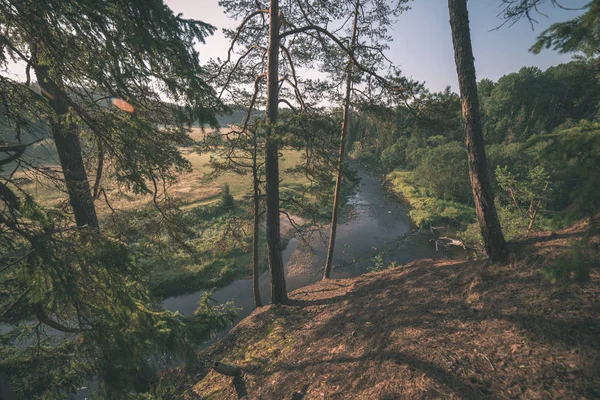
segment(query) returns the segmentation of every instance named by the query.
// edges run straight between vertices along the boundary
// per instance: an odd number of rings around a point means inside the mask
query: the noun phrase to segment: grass
[[[416,225],[421,228],[426,228],[437,225],[448,225],[446,233],[461,239],[465,245],[476,249],[483,254],[483,242],[477,220],[474,206],[464,204],[459,202],[437,198],[431,195],[416,185],[413,178],[414,171],[406,171],[397,169],[387,175],[391,190],[399,195],[410,207],[409,215]],[[528,233],[528,219],[506,206],[502,206],[497,199],[496,207],[504,236],[507,241],[514,240]],[[548,220],[539,216],[536,225],[536,229],[548,230]]]
[[[152,231],[154,222],[160,220],[159,215],[147,203],[140,206],[153,216],[142,214],[138,224],[126,229],[130,231],[144,232],[137,243],[128,238],[139,255],[139,259],[149,271],[149,282],[152,292],[156,295],[164,297],[211,287],[221,287],[238,278],[250,276],[252,271],[251,246],[251,223],[252,217],[248,201],[252,193],[251,175],[224,173],[211,180],[205,178],[212,172],[209,164],[211,154],[201,154],[191,151],[185,151],[186,156],[192,165],[192,172],[184,174],[177,183],[169,188],[169,192],[179,203],[182,211],[181,224],[191,231],[189,237],[182,239],[188,251],[179,247],[174,249],[160,250],[168,241],[164,233],[158,234],[162,237],[152,239],[147,233]],[[285,169],[293,167],[301,161],[301,153],[293,150],[283,150],[280,162],[282,180],[281,187],[282,192],[290,191],[297,194],[303,192],[308,184],[308,180],[304,175],[287,173]],[[220,196],[225,185],[229,186],[230,193],[235,200],[236,206],[230,213],[219,206]],[[120,204],[116,206],[125,208],[122,220],[135,221],[131,216],[132,210],[128,210]],[[260,254],[265,254],[266,242],[263,231],[260,237]],[[261,269],[266,270],[266,260],[261,256]]]
[[[212,171],[209,162],[211,154],[201,154],[190,149],[183,149],[184,156],[191,162],[191,171],[183,174],[168,189],[169,194],[179,205],[181,212],[176,217],[174,231],[177,241],[165,232],[165,223],[153,205],[151,195],[136,195],[120,191],[115,183],[107,179],[102,183],[113,208],[119,211],[113,215],[109,207],[101,197],[95,204],[103,227],[129,244],[138,261],[148,270],[148,279],[151,290],[156,296],[167,296],[180,294],[205,288],[222,286],[237,278],[249,276],[252,272],[251,249],[251,211],[248,200],[252,193],[251,175],[224,173],[213,179],[207,178]],[[309,181],[303,174],[286,171],[302,162],[302,152],[282,148],[280,161],[281,195],[295,198],[323,217],[328,217],[330,204],[321,201],[319,189],[309,189]],[[30,180],[23,188],[42,204],[53,207],[61,207],[68,201],[64,188],[53,186],[49,180],[35,181],[22,172],[17,172],[16,177]],[[219,199],[226,184],[237,205],[230,213],[219,207]],[[292,209],[289,204],[282,203],[282,208],[299,216],[301,211]],[[264,233],[260,234],[261,255],[265,254],[265,242]],[[196,130],[191,135],[202,136],[202,131]],[[261,267],[266,269],[266,260],[262,260]]]
[[[420,227],[426,227],[441,223],[452,223],[458,225],[466,225],[476,221],[475,208],[458,202],[436,198],[419,189],[414,183],[412,178],[413,172],[409,171],[396,170],[387,175],[387,179],[390,183],[391,190],[400,195],[403,199],[410,207],[409,215],[416,225]]]

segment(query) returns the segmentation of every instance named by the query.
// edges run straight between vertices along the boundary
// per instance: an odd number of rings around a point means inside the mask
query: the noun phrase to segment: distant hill
[[[58,156],[47,125],[44,121],[39,121],[31,125],[32,132],[23,128],[20,137],[20,143],[26,144],[35,143],[27,148],[23,157],[30,162],[38,162],[55,164],[58,160]],[[15,144],[17,135],[14,127],[8,124],[4,116],[0,115],[0,143]],[[5,165],[5,169],[9,170],[14,164]],[[2,153],[0,159],[3,159],[7,155]]]

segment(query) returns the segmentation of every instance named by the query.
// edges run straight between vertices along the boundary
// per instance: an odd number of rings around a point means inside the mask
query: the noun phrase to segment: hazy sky
[[[478,80],[485,78],[497,79],[505,74],[516,71],[523,66],[537,66],[544,69],[550,66],[569,61],[570,55],[561,55],[549,50],[544,51],[539,55],[531,54],[527,51],[539,33],[553,23],[570,19],[580,15],[583,11],[571,11],[554,8],[548,4],[541,8],[548,18],[540,15],[536,18],[539,22],[533,31],[527,21],[522,21],[511,27],[506,26],[498,30],[490,31],[502,22],[498,17],[500,0],[469,0],[468,5],[470,15],[471,29]],[[394,39],[390,46],[388,55],[391,60],[402,68],[405,74],[418,80],[427,82],[427,87],[433,90],[442,90],[448,85],[452,86],[453,90],[458,91],[446,0],[416,0],[411,3],[412,9],[400,16],[391,33]],[[237,24],[226,17],[218,5],[218,0],[166,0],[167,4],[177,13],[183,13],[185,17],[198,19],[215,25],[219,30],[224,27],[234,28]],[[220,32],[207,39],[207,44],[199,47],[202,63],[212,57],[225,57],[229,45]],[[562,0],[561,5],[571,8],[580,8],[591,0]]]

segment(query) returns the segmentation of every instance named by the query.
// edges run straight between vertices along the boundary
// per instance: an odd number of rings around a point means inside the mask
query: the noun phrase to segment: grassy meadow
[[[221,286],[234,279],[251,275],[251,232],[252,213],[250,199],[252,192],[251,174],[241,175],[227,172],[211,178],[210,153],[201,153],[189,147],[181,151],[191,163],[191,171],[181,174],[176,182],[167,187],[168,194],[179,205],[179,211],[171,216],[172,221],[166,221],[153,205],[152,195],[138,195],[119,189],[117,183],[109,177],[103,178],[102,186],[110,203],[110,208],[102,195],[96,201],[96,206],[103,228],[129,244],[137,259],[148,271],[148,279],[152,292],[158,296],[170,296],[209,287]],[[302,152],[283,148],[280,161],[281,191],[286,196],[292,196],[304,203],[313,205],[323,216],[327,215],[329,204],[320,201],[319,193],[309,188],[309,180],[301,173],[293,173],[285,171],[302,162]],[[40,203],[53,207],[66,207],[67,195],[63,188],[56,186],[48,179],[28,182],[24,187]],[[224,185],[229,185],[230,192],[234,199],[234,209],[223,209],[221,202]],[[199,139],[204,134],[199,128],[192,132],[192,138]],[[29,178],[24,172],[16,172],[15,177]],[[282,219],[282,232],[289,228]],[[261,247],[265,246],[263,233],[261,231]],[[56,162],[49,161],[47,167],[55,166]],[[283,202],[282,207],[292,212]],[[267,260],[261,260],[265,269]],[[303,221],[300,214],[296,222]],[[118,212],[111,213],[111,207]],[[94,175],[90,172],[90,182]]]

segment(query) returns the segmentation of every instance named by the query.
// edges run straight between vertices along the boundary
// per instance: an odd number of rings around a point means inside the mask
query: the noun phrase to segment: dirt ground
[[[263,307],[238,324],[226,337],[202,353],[199,364],[190,371],[173,371],[168,375],[177,387],[173,398],[204,399],[413,399],[430,398],[469,399],[590,399],[600,397],[600,236],[593,236],[580,259],[591,267],[591,279],[586,284],[554,285],[540,275],[540,268],[551,264],[582,238],[588,227],[585,221],[567,230],[551,234],[535,234],[509,245],[512,253],[506,263],[490,265],[488,261],[447,261],[419,260],[404,266],[347,280],[329,280],[292,292],[289,305]],[[234,378],[220,374],[209,368],[216,360],[241,368],[243,374]]]

